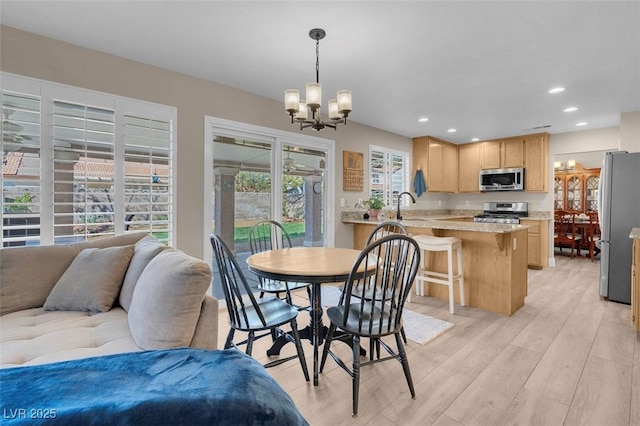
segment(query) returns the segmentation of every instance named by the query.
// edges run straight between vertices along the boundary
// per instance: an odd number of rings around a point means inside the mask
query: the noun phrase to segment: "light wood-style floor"
[[[598,294],[599,262],[556,256],[557,267],[539,271],[529,270],[529,291],[525,307],[509,318],[472,308],[456,306],[456,315],[449,314],[447,302],[426,297],[414,297],[406,308],[454,323],[454,327],[424,346],[409,341],[407,349],[417,399],[411,399],[400,364],[390,361],[362,368],[361,373],[359,417],[351,418],[351,378],[329,358],[317,388],[305,381],[299,364],[293,361],[268,370],[290,396],[311,425],[523,425],[640,425],[640,335],[631,327],[630,306],[602,300]],[[267,359],[265,351],[270,339],[266,338],[254,346],[253,356],[263,362]],[[221,310],[219,347],[223,347],[228,329],[226,311]],[[304,347],[310,370],[312,367],[312,347],[305,340]],[[340,344],[344,358],[349,359],[351,349]],[[301,311],[299,322],[306,323],[307,313]],[[282,354],[293,353],[292,345],[287,345]]]

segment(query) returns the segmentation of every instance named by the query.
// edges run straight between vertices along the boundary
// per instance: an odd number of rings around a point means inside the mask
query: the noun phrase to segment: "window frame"
[[[174,243],[177,218],[175,194],[176,187],[177,127],[177,109],[173,107],[120,96],[7,73],[0,72],[0,93],[5,91],[34,96],[40,98],[40,168],[39,172],[40,192],[40,238],[25,239],[25,243],[39,241],[38,245],[55,245],[54,226],[54,142],[53,127],[54,101],[58,101],[84,104],[114,110],[114,143],[113,165],[114,169],[113,188],[114,193],[113,206],[115,218],[111,235],[121,235],[138,231],[125,229],[125,178],[124,174],[125,154],[125,115],[142,116],[154,120],[166,120],[170,128],[169,134],[170,144],[168,164],[169,170],[167,185],[170,189],[169,204],[168,237],[163,241],[170,245]],[[90,234],[83,233],[77,235],[85,241]],[[4,220],[4,208],[0,213]],[[1,240],[4,246],[4,235]]]
[[[367,196],[370,198],[374,196],[374,176],[376,176],[376,184],[382,185],[383,201],[386,206],[392,206],[396,204],[398,195],[402,192],[410,190],[411,152],[375,145],[369,145],[369,151],[368,162],[370,172],[368,181]],[[394,196],[393,185],[393,172],[389,171],[393,169],[393,156],[401,156],[403,160],[402,187]],[[373,157],[374,153],[382,153],[384,156],[384,169],[380,172],[374,172]],[[401,200],[403,206],[408,206],[408,199]]]

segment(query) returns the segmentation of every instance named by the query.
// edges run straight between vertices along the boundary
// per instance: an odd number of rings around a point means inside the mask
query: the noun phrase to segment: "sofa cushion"
[[[208,264],[202,260],[191,257],[176,249],[166,249],[152,259],[144,270],[135,287],[128,315],[129,326],[134,340],[140,347],[147,350],[189,346],[192,340],[206,291],[211,283],[211,270]]]
[[[111,311],[92,315],[88,312],[74,311],[45,311],[41,307],[12,313],[2,316],[0,323],[0,367],[28,366],[89,357],[139,351],[141,350],[134,342],[128,327],[127,314],[122,308],[115,307]]]
[[[134,251],[134,246],[124,246],[101,248],[91,248],[82,250],[76,257],[53,288],[44,305],[44,309],[49,311],[54,310],[88,311],[93,312],[105,312],[111,309],[118,295],[129,264]]]
[[[135,286],[138,280],[148,263],[163,250],[169,248],[152,236],[147,236],[136,243],[134,253],[132,257],[123,282],[119,297],[119,303],[128,313],[130,306]]]
[[[89,241],[67,245],[33,246],[0,248],[0,315],[43,306],[52,289],[78,253],[83,249],[95,247],[100,248],[114,246],[133,245],[148,234],[143,232],[138,232],[119,236],[93,239]]]
[[[17,247],[0,250],[0,316],[21,310],[42,307],[55,284],[72,262],[77,253],[70,245],[57,246]]]

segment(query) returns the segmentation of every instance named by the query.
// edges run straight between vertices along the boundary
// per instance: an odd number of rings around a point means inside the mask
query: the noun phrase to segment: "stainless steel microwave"
[[[506,169],[494,169],[480,170],[479,175],[479,188],[481,192],[502,191],[520,191],[524,190],[524,168],[510,168]]]

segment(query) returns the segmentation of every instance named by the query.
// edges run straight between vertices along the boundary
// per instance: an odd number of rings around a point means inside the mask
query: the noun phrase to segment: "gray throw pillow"
[[[163,250],[169,248],[152,236],[147,236],[135,244],[135,250],[124,279],[119,298],[119,304],[125,311],[129,311],[136,283],[149,262]]]
[[[117,298],[127,269],[134,252],[134,245],[103,248],[96,248],[84,249],[76,256],[71,264],[57,282],[48,297],[44,305],[44,310],[88,311],[93,313],[109,311]]]
[[[200,314],[203,301],[206,292],[211,283],[211,269],[206,262],[189,256],[177,249],[166,249],[152,259],[142,273],[135,287],[128,315],[129,328],[137,345],[146,350],[190,346]]]

